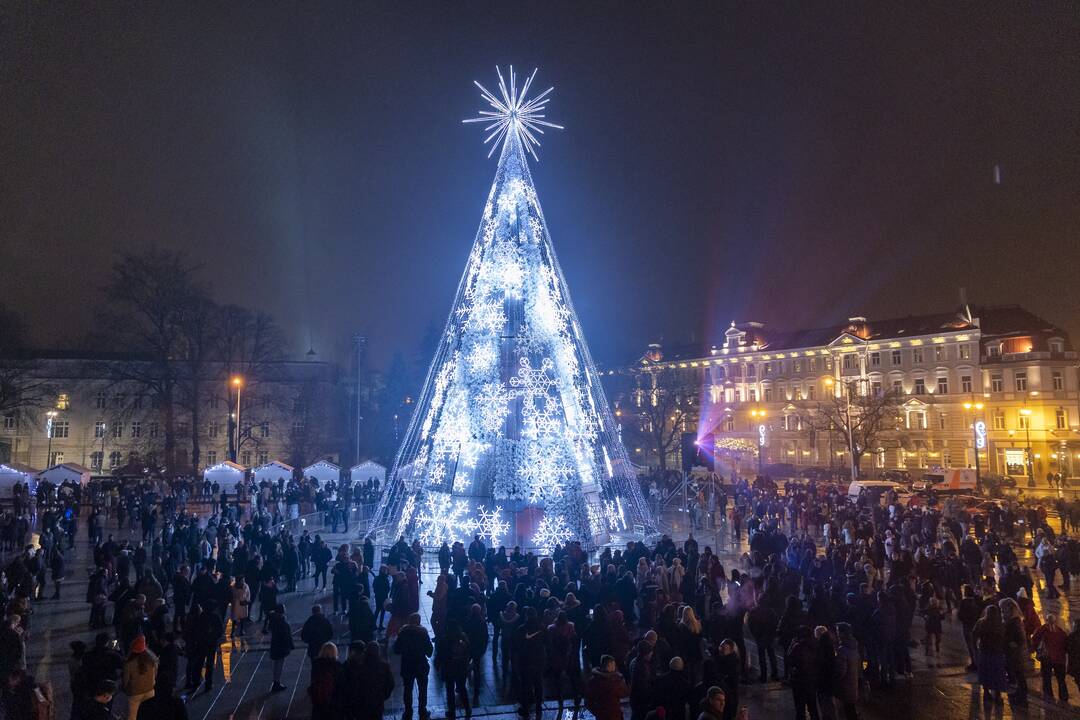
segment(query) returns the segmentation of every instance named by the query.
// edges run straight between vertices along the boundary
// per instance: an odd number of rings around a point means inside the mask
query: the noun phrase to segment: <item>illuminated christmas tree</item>
[[[419,538],[425,545],[482,534],[487,542],[550,550],[554,544],[573,539],[593,547],[637,525],[651,531],[652,522],[601,387],[555,254],[527,163],[526,152],[535,156],[543,128],[560,128],[544,119],[552,88],[526,100],[535,71],[519,89],[511,67],[508,84],[500,72],[498,96],[476,83],[491,109],[466,122],[484,122],[491,153],[501,147],[495,178],[444,332],[376,514],[376,525],[387,535]]]

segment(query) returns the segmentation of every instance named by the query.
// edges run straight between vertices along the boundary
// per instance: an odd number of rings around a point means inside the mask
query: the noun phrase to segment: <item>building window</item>
[[[945,361],[947,356],[946,353],[947,348],[943,345],[938,345],[934,347],[935,353],[935,361],[940,362]]]
[[[1055,421],[1056,429],[1063,430],[1068,428],[1068,418],[1067,411],[1063,408],[1056,408],[1055,417]]]
[[[874,397],[879,397],[882,395],[882,383],[879,381],[871,381],[871,391]]]
[[[144,400],[144,395],[136,395],[133,400],[132,408],[138,410],[142,409]]]
[[[918,395],[922,395],[926,394],[926,390],[925,381],[923,378],[916,378],[914,381],[914,385],[913,394]]]
[[[206,452],[206,465],[209,466],[215,465],[217,462],[217,452],[212,450]]]
[[[924,354],[922,348],[914,348],[912,351],[912,362],[917,364],[924,362]]]
[[[748,390],[748,398],[750,402],[756,402],[758,399],[758,394],[756,389],[752,388]]]
[[[115,439],[121,438],[123,433],[123,423],[119,421],[114,421],[111,425],[111,437]]]
[[[301,420],[295,420],[292,425],[292,433],[294,436],[301,435],[304,431],[304,422]]]
[[[735,421],[734,417],[729,415],[725,421],[725,425],[726,431],[731,432],[735,430]]]
[[[3,428],[6,433],[13,433],[17,425],[17,420],[15,414],[6,414],[3,418]]]
[[[900,365],[902,361],[902,350],[891,350],[891,365]]]
[[[68,393],[61,393],[57,395],[56,409],[61,410],[66,410],[70,409],[70,398]]]
[[[96,421],[94,428],[94,436],[97,440],[105,437],[106,429],[106,423],[103,421]]]
[[[940,430],[947,430],[947,417],[945,413],[939,413],[938,418],[938,425]]]
[[[842,356],[842,370],[850,370],[855,368],[855,355],[852,353],[847,353]]]
[[[995,411],[993,416],[992,425],[994,430],[1006,430],[1006,421],[1004,413],[1001,411]]]
[[[54,466],[59,465],[65,462],[64,457],[64,451],[54,451],[50,454],[49,461],[49,465]]]
[[[1055,353],[1062,353],[1064,350],[1064,344],[1062,340],[1050,340],[1049,343],[1050,352]]]
[[[241,464],[247,466],[251,465],[252,456],[252,452],[249,450],[245,450],[240,453],[241,459]]]
[[[808,395],[808,400],[816,400],[816,387],[813,385],[809,385],[807,389]]]
[[[881,362],[881,356],[880,352],[874,352],[870,354],[870,362],[871,366],[880,366]]]
[[[258,464],[263,465],[269,462],[269,456],[267,451],[259,451],[257,454],[257,460]]]
[[[801,372],[801,362],[798,360],[794,360],[793,363],[793,373],[797,373]]]
[[[923,430],[927,430],[927,418],[925,412],[919,412],[915,413],[916,421],[916,425],[917,429]]]
[[[959,359],[966,360],[970,360],[970,346],[966,344],[962,344],[958,346],[958,355]]]
[[[100,451],[93,451],[90,456],[91,465],[91,469],[100,471],[102,469],[103,457],[103,453]]]
[[[259,436],[262,438],[270,438],[270,426],[268,422],[263,422],[259,424]]]
[[[142,421],[134,421],[131,425],[131,438],[142,438]]]
[[[772,365],[769,361],[763,364],[763,376],[767,376],[771,375],[772,369]]]
[[[816,358],[811,357],[808,362],[808,371],[812,373],[817,371],[817,367]]]
[[[157,438],[159,435],[159,424],[156,422],[151,422],[149,425],[149,434],[150,438]]]
[[[996,374],[991,376],[991,392],[1003,392],[1003,378],[1001,374]]]
[[[1001,348],[1000,344],[991,344],[987,346],[987,355],[990,357],[1000,357],[1001,353]]]
[[[824,366],[825,370],[832,370],[833,366],[833,360],[831,354],[824,359]]]
[[[1014,373],[1015,390],[1018,392],[1027,392],[1027,378],[1026,371],[1019,371],[1019,370]]]
[[[109,460],[110,468],[115,468],[119,467],[121,463],[121,459],[122,455],[119,451],[112,451],[109,456]]]
[[[892,380],[892,389],[894,394],[899,396],[903,394],[903,385],[901,380]]]
[[[944,377],[939,377],[937,380],[937,388],[936,392],[943,395],[948,393],[948,379]]]
[[[961,377],[961,389],[962,393],[969,393],[973,392],[972,379],[971,375],[965,375]]]
[[[769,402],[773,400],[773,389],[770,387],[764,387],[764,401]]]
[[[117,394],[113,396],[113,408],[123,408],[125,401],[125,396],[122,394]]]
[[[1021,430],[1030,430],[1030,416],[1020,413],[1018,416],[1018,428]]]
[[[51,438],[69,438],[70,424],[68,420],[61,420],[53,419],[51,425]]]
[[[802,390],[799,386],[794,389],[794,395],[793,399],[796,401],[802,401]]]
[[[218,410],[220,405],[220,398],[215,395],[211,395],[208,400],[209,409],[214,410]]]
[[[1064,379],[1063,374],[1060,370],[1052,371],[1052,384],[1053,390],[1058,391],[1064,390]]]
[[[217,438],[221,431],[221,422],[214,420],[216,421],[210,421],[208,427],[208,437],[213,438]]]
[[[106,393],[102,392],[98,392],[95,397],[95,409],[105,409],[107,405]]]

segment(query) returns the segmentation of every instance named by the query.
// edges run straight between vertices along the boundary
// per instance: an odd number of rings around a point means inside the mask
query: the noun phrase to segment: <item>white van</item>
[[[853,503],[859,502],[860,498],[869,497],[871,503],[879,503],[887,491],[892,490],[898,494],[906,494],[906,489],[902,484],[891,481],[881,480],[857,480],[851,482],[848,488],[848,500]]]

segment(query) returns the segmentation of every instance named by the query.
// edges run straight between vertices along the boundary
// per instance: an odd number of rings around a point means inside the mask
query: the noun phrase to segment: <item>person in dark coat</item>
[[[664,708],[666,720],[685,720],[687,700],[692,686],[683,659],[679,657],[674,657],[669,661],[668,672],[657,676],[655,683],[655,705]]]
[[[338,661],[338,650],[334,643],[327,641],[321,647],[316,658],[312,660],[311,681],[308,691],[312,704],[312,720],[340,720],[343,716],[343,695],[345,691],[343,680],[343,667]]]
[[[386,609],[385,605],[390,594],[391,586],[391,580],[388,567],[384,565],[379,567],[379,573],[375,578],[373,582],[373,589],[375,608],[375,612],[377,619],[377,629],[381,630],[384,626],[383,621],[386,614]]]
[[[741,671],[741,663],[736,642],[731,639],[725,639],[720,642],[718,649],[718,655],[715,660],[715,667],[716,677],[714,683],[712,678],[705,677],[704,680],[722,688],[726,696],[725,701],[724,720],[734,720],[739,707],[739,686]]]
[[[654,652],[653,647],[647,642],[643,640],[638,643],[637,650],[637,656],[630,662],[630,698],[631,720],[643,720],[645,716],[655,705],[654,686],[655,674],[652,661]]]
[[[796,720],[805,720],[808,710],[811,720],[819,720],[818,706],[816,701],[818,678],[818,651],[810,627],[803,625],[796,630],[796,635],[786,654],[795,709]]]
[[[359,594],[355,589],[348,603],[348,614],[350,634],[350,639],[352,643],[362,642],[366,644],[373,640],[375,629],[375,617],[368,602],[367,597]]]
[[[547,663],[547,643],[545,629],[541,626],[535,608],[530,607],[525,610],[525,623],[516,632],[513,666],[513,671],[519,691],[520,703],[519,714],[528,716],[530,710],[534,708],[537,715],[541,715],[544,696],[543,679]]]
[[[765,683],[769,680],[770,674],[773,681],[779,680],[778,668],[774,644],[778,622],[776,613],[763,599],[747,614],[747,623],[758,650],[759,682]]]
[[[421,619],[419,613],[413,613],[408,619],[406,624],[398,634],[394,644],[394,653],[402,656],[400,670],[404,686],[404,707],[403,720],[411,720],[413,704],[412,687],[415,682],[417,686],[417,699],[421,720],[427,720],[430,716],[427,709],[427,685],[430,668],[429,660],[434,650],[427,629],[420,625]]]
[[[849,623],[841,622],[836,625],[838,640],[838,645],[835,657],[836,667],[835,671],[834,692],[836,697],[842,705],[845,720],[859,720],[856,705],[858,700],[861,677],[862,659],[859,649],[858,642]]]
[[[284,615],[284,607],[280,604],[269,612],[268,624],[271,637],[270,644],[270,658],[272,662],[273,676],[273,683],[270,692],[279,692],[287,688],[281,681],[282,674],[285,660],[295,647],[292,635],[291,627]]]
[[[585,706],[599,720],[623,720],[623,714],[621,706],[621,699],[628,696],[630,691],[612,656],[606,654],[600,658],[599,666],[593,668],[586,683],[585,690]]]
[[[324,643],[331,641],[334,635],[332,624],[323,614],[321,605],[316,604],[312,608],[312,614],[305,622],[301,631],[301,640],[307,644],[307,656],[313,661],[318,657]]]
[[[827,627],[818,625],[814,630],[814,636],[817,646],[817,660],[816,664],[817,680],[816,696],[820,717],[824,720],[835,720],[836,716],[835,707],[833,700],[835,679],[837,670],[836,651],[832,637]]]
[[[345,714],[346,720],[381,720],[385,713],[385,703],[393,693],[395,683],[393,674],[388,663],[381,659],[379,644],[371,641],[365,645],[355,644],[345,665],[344,674],[346,703]]]
[[[466,685],[471,659],[471,653],[468,637],[461,628],[457,620],[449,620],[444,633],[437,638],[436,663],[445,684],[447,715],[448,720],[453,720],[456,715],[456,706],[459,698],[464,708],[466,718],[471,717],[472,710]]]

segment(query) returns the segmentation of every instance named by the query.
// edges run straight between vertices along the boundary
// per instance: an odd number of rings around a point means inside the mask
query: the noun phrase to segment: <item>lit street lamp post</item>
[[[47,417],[47,436],[48,440],[47,449],[47,465],[51,467],[52,465],[52,453],[51,449],[54,432],[54,421],[58,413],[54,410],[51,410],[46,413]]]
[[[976,412],[981,412],[984,406],[983,402],[964,402],[964,408],[972,412],[972,421],[971,425],[973,434],[973,446],[975,458],[976,493],[981,493],[980,452],[986,444],[986,438],[985,423],[977,418]]]
[[[1026,418],[1025,424],[1026,444],[1026,461],[1029,486],[1035,486],[1033,470],[1033,461],[1030,434],[1030,428],[1032,412],[1030,408],[1024,407],[1019,410],[1021,416]]]
[[[234,425],[235,427],[235,440],[231,460],[235,463],[238,457],[241,433],[240,434],[241,420],[241,392],[243,384],[243,378],[239,376],[234,376],[231,380],[232,385],[236,391],[236,405]]]

